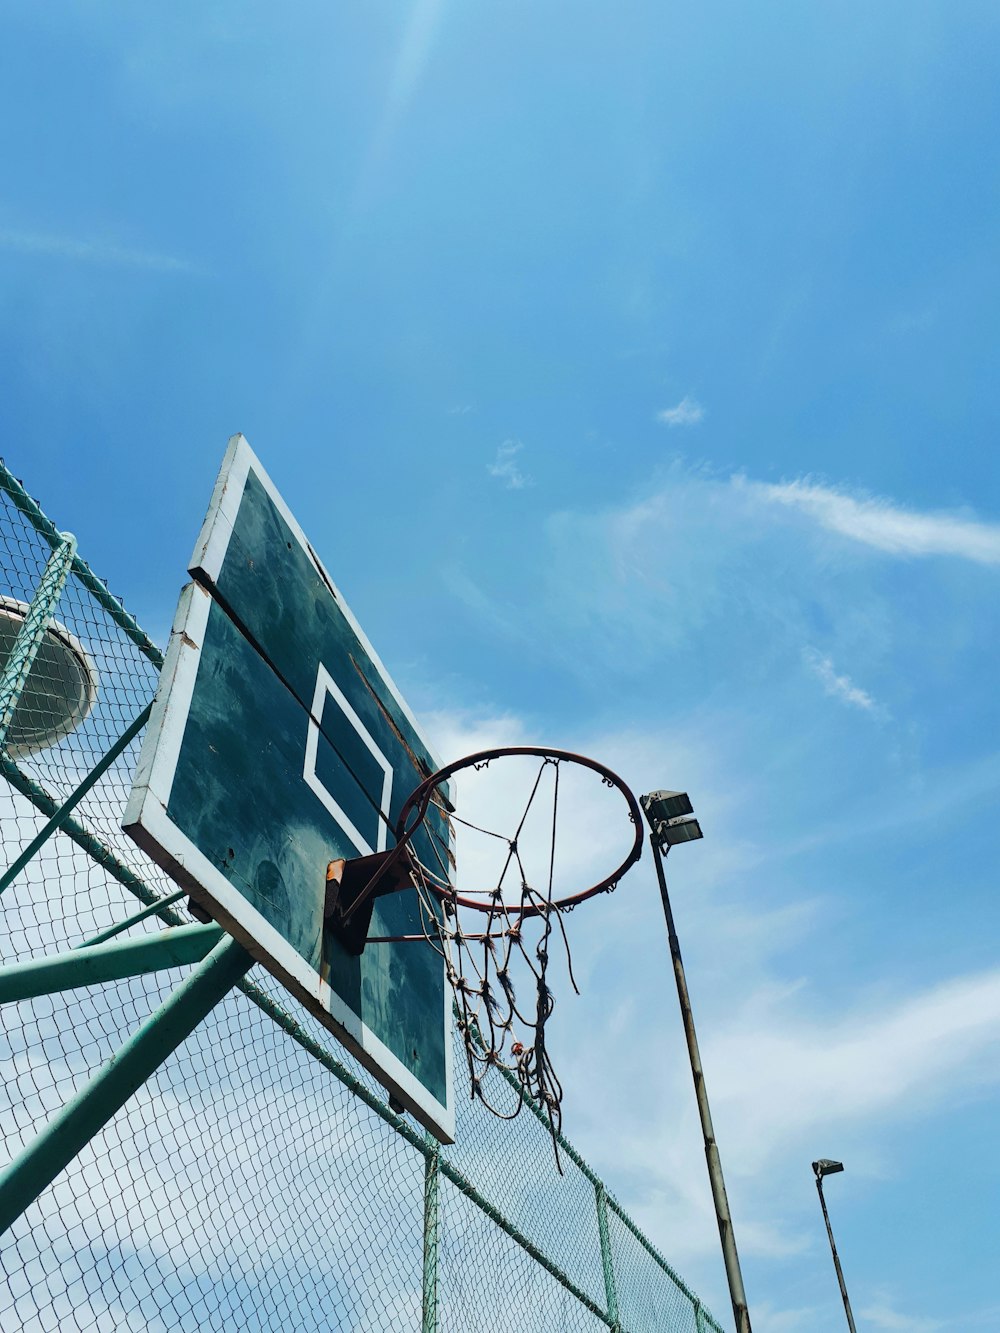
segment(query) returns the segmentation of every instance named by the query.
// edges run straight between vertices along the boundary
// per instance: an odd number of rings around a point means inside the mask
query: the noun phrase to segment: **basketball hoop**
[[[562,1090],[546,1047],[546,1026],[555,1004],[548,977],[553,937],[560,943],[570,983],[577,991],[564,916],[587,898],[613,890],[642,853],[643,834],[639,803],[622,779],[602,764],[581,755],[541,746],[516,746],[481,751],[455,761],[424,780],[404,803],[395,825],[396,847],[380,856],[380,864],[359,893],[351,895],[351,915],[389,888],[405,865],[419,898],[421,935],[367,938],[366,944],[424,940],[442,956],[454,998],[467,1059],[471,1094],[502,1119],[518,1115],[527,1095],[546,1112],[555,1145],[560,1132]],[[572,849],[577,855],[584,836],[602,844],[618,821],[625,826],[613,870],[581,890],[575,863],[561,874],[557,847],[560,819],[567,823],[566,799],[585,823]],[[446,793],[451,778],[490,773],[498,798],[464,805],[462,814]],[[461,888],[452,882],[453,843],[463,840],[462,864],[468,866],[465,841],[481,842],[492,855],[472,857],[472,881]],[[523,789],[516,800],[511,785]]]

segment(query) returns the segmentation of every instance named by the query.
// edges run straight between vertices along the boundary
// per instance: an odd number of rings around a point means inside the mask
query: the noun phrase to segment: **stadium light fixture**
[[[842,1163],[827,1159],[820,1159],[812,1163],[812,1166],[817,1178],[822,1178],[828,1175],[843,1172],[844,1168]]]
[[[641,797],[641,803],[650,825],[652,835],[663,854],[672,846],[702,838],[703,834],[700,825],[694,816],[691,802],[688,793],[660,790]]]

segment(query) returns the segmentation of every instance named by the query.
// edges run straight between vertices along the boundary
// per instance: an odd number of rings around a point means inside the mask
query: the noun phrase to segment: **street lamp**
[[[752,1333],[718,1148],[716,1143],[684,969],[667,888],[663,862],[671,847],[703,837],[687,792],[657,791],[641,797],[640,801],[650,827],[650,839],[668,933],[669,944],[705,1147],[706,1157],[737,1333]]]
[[[822,1186],[822,1179],[828,1175],[842,1172],[844,1168],[842,1163],[828,1159],[820,1159],[812,1163],[818,1193],[829,1239],[831,1250],[849,1327],[851,1333],[856,1333],[852,1312],[840,1262],[836,1247]]]

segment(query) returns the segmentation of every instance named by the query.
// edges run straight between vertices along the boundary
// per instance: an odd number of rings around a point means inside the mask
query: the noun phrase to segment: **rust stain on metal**
[[[349,659],[368,690],[396,738],[400,743],[417,772],[425,778],[430,777],[432,772],[428,765],[419,758],[409,744],[356,660],[352,654]]]
[[[416,771],[424,781],[433,775],[429,765],[417,755],[407,741],[353,655],[349,655],[351,662],[393,733],[405,752]],[[453,848],[455,829],[450,817],[450,812],[441,805],[434,803],[434,808],[441,818],[445,826],[446,832],[442,840],[439,834],[437,838],[443,842],[446,855],[452,869],[456,868],[456,860]]]

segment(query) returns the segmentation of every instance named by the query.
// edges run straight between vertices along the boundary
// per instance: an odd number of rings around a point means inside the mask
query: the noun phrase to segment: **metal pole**
[[[620,1331],[620,1317],[607,1212],[606,1192],[603,1183],[598,1182],[595,1188],[599,1236],[608,1315],[614,1333]]]
[[[724,1181],[720,1156],[716,1142],[682,958],[668,893],[662,857],[658,843],[652,835],[650,839],[668,933],[669,944],[705,1147],[708,1170],[737,1333],[751,1333],[751,1326]]]
[[[422,1333],[438,1333],[439,1287],[438,1267],[439,1255],[439,1204],[440,1154],[439,1146],[428,1133],[425,1137],[428,1148],[425,1158],[423,1257],[422,1305]]]
[[[187,896],[187,891],[182,889],[156,902],[130,917],[119,922],[87,940],[73,946],[74,951],[88,948],[105,942],[176,903]]]
[[[183,1041],[251,967],[253,959],[237,941],[227,936],[84,1086],[0,1174],[0,1236],[4,1233]]]
[[[855,1325],[844,1278],[836,1247],[822,1186],[822,1177],[817,1173],[816,1184],[828,1235],[831,1251],[845,1310],[850,1333],[856,1333]]]

